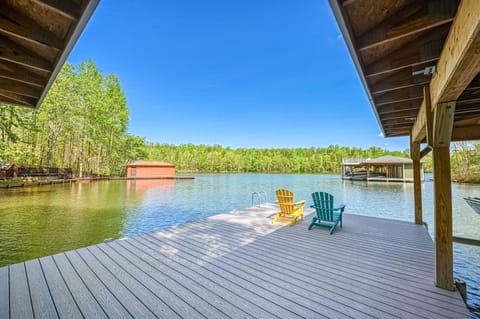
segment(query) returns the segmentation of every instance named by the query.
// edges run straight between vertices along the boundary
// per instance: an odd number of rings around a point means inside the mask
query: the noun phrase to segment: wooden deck
[[[434,268],[433,243],[424,227],[409,223],[347,214],[344,218],[344,227],[330,236],[327,229],[315,228],[310,231],[306,229],[310,218],[294,227],[269,223],[276,210],[273,204],[260,208],[253,208],[215,216],[203,221],[193,222],[143,235],[101,244],[0,268],[0,318],[262,318],[470,318],[469,314],[459,294],[434,287]]]

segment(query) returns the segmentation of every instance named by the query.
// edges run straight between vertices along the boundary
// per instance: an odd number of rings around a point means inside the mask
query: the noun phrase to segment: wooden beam
[[[408,103],[403,103],[399,105],[395,105],[383,106],[382,107],[378,109],[378,114],[382,116],[388,114],[407,111],[414,111],[416,116],[418,112],[420,105],[416,102],[412,102]]]
[[[49,72],[51,69],[51,63],[45,59],[25,48],[20,46],[14,42],[5,38],[0,38],[0,59],[19,64],[25,66],[34,68],[43,71]]]
[[[463,0],[459,5],[456,17],[444,46],[441,56],[437,65],[437,73],[433,78],[430,85],[430,91],[432,108],[436,109],[440,103],[456,101],[465,89],[480,72],[480,18],[480,1],[472,0]],[[426,118],[421,116],[422,110],[420,110],[415,124],[413,128],[412,135],[415,141],[420,141],[425,138],[426,130],[424,129],[426,125]]]
[[[426,104],[425,100],[423,100],[420,106],[414,125],[413,124],[411,135],[414,142],[422,142],[423,140],[426,136]]]
[[[2,100],[8,103],[17,105],[21,105],[31,107],[35,107],[36,100],[32,98],[16,94],[0,89],[0,100]]]
[[[81,9],[74,1],[54,0],[32,0],[37,3],[41,4],[50,8],[54,10],[58,13],[70,19],[75,21],[79,20]]]
[[[46,79],[39,76],[35,74],[30,70],[18,64],[0,60],[0,78],[10,79],[11,80],[36,86],[42,87],[46,84]]]
[[[344,0],[342,4],[342,6],[343,6],[345,7],[350,5],[357,1],[358,0]]]
[[[454,242],[464,244],[476,246],[480,246],[480,240],[476,239],[453,236],[453,240]]]
[[[480,124],[475,125],[465,126],[454,128],[456,127],[453,128],[452,135],[452,141],[463,141],[480,140]]]
[[[401,89],[381,94],[377,94],[373,96],[376,106],[380,106],[382,105],[389,104],[401,101],[417,100],[423,98],[422,88],[418,86],[419,87],[412,87]]]
[[[400,99],[396,100],[392,98],[393,99],[384,98],[383,100],[379,100],[379,102],[374,104],[377,106],[377,107],[387,105],[403,102],[412,101],[419,101],[423,99],[423,97],[419,96],[416,96],[412,97],[407,97]]]
[[[359,52],[364,51],[383,44],[433,29],[448,23],[452,22],[455,16],[455,10],[458,0],[437,0],[435,5],[429,5],[428,1],[415,1],[393,16],[390,17],[360,37],[357,42]]]
[[[454,290],[453,265],[453,252],[452,229],[452,204],[451,187],[450,164],[450,156],[449,147],[433,147],[433,154],[434,181],[435,229],[435,279],[437,287],[449,290]]]
[[[455,107],[455,102],[450,102],[448,103],[442,103],[438,104],[434,110],[433,123],[433,147],[449,147],[451,139],[454,119]]]
[[[13,9],[3,4],[0,4],[0,27],[0,33],[3,33],[13,37],[28,41],[38,45],[46,46],[60,51],[63,47],[63,41],[53,33],[42,29],[36,22],[20,14]]]
[[[384,93],[389,92],[396,90],[408,88],[418,86],[422,87],[426,84],[430,82],[432,76],[426,75],[421,75],[413,76],[411,69],[403,69],[393,73],[388,76],[377,77],[374,82],[371,78],[369,81],[370,85],[370,90],[372,95]]]
[[[413,161],[413,172],[414,194],[414,206],[415,220],[415,224],[423,224],[422,207],[421,174],[420,149],[420,143],[416,142],[410,137],[410,147],[411,157]]]
[[[420,151],[420,159],[425,157],[427,155],[432,151],[432,148],[427,146],[428,147],[426,147]],[[414,142],[417,143],[419,142]]]
[[[412,126],[417,114],[418,110],[414,109],[407,109],[407,110],[389,113],[384,113],[380,116],[382,120],[382,121],[386,121],[394,119],[412,120]]]
[[[444,46],[441,57],[437,66],[437,74],[433,78],[431,82],[431,92],[433,105],[434,109],[438,103],[443,102],[455,101],[475,77],[479,74],[480,70],[480,1],[476,0],[463,0],[459,5],[458,12]]]
[[[427,144],[431,149],[434,145],[433,140],[433,134],[434,130],[433,125],[433,114],[431,102],[430,90],[430,86],[426,85],[423,89],[423,93],[425,106],[424,110],[425,114],[426,132]]]
[[[385,137],[399,137],[408,135],[410,131],[410,129],[406,128],[406,129],[391,131],[386,131],[385,133]]]
[[[37,87],[33,87],[26,84],[21,83],[5,79],[0,78],[0,88],[1,88],[5,91],[17,94],[19,95],[32,97],[36,99],[38,99],[41,93],[41,89]]]
[[[435,65],[441,53],[443,43],[448,33],[449,27],[447,25],[432,33],[427,33],[414,41],[381,58],[366,66],[365,71],[366,77],[369,78],[406,68],[410,68],[417,65],[419,69],[421,69],[431,65]]]

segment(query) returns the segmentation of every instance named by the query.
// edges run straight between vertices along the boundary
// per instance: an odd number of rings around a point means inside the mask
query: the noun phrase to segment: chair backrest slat
[[[316,211],[317,218],[321,220],[328,221],[333,221],[333,217],[334,205],[333,207],[334,198],[331,194],[324,192],[313,192],[312,195],[313,200]]]
[[[277,191],[276,189],[276,194],[279,206],[282,213],[287,214],[293,214],[294,212],[294,196],[293,192],[290,191],[285,189],[278,189]]]

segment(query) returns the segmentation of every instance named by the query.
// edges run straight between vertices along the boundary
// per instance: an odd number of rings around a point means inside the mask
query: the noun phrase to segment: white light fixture
[[[434,65],[432,66],[428,66],[426,67],[422,70],[416,71],[411,74],[413,75],[429,75],[433,76],[436,72],[436,66]]]

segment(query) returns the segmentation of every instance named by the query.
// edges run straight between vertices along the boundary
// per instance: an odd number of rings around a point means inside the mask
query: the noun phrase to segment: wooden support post
[[[421,179],[421,174],[420,151],[420,143],[413,141],[412,137],[410,138],[411,144],[411,157],[413,161],[413,171],[414,193],[414,200],[415,224],[423,224],[422,207],[422,202]]]
[[[453,265],[453,249],[452,226],[452,210],[451,187],[450,160],[450,156],[449,147],[438,147],[434,146],[433,151],[434,184],[435,212],[435,259],[436,265],[435,278],[436,286],[448,290],[454,290]]]

